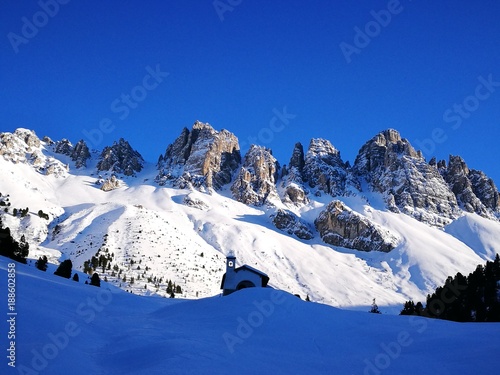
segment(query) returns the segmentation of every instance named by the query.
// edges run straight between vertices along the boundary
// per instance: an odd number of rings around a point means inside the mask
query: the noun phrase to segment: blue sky
[[[500,172],[497,167],[500,130],[500,4],[495,0],[397,1],[269,1],[259,0],[105,1],[59,0],[23,1],[7,0],[0,4],[0,103],[0,131],[12,131],[19,126],[34,129],[39,136],[48,135],[55,140],[67,137],[73,142],[84,139],[98,150],[124,136],[148,161],[154,161],[178,135],[184,126],[190,127],[195,120],[208,122],[217,129],[225,128],[236,134],[245,148],[252,142],[271,148],[281,164],[287,164],[294,144],[299,140],[306,147],[313,136],[329,139],[352,164],[361,145],[383,129],[395,128],[427,157],[448,158],[449,154],[461,154],[471,168],[483,170],[500,185]]]

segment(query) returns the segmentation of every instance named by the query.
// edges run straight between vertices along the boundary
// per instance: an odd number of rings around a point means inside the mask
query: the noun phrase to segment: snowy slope
[[[486,259],[493,259],[498,252],[500,255],[500,243],[498,240],[499,236],[497,223],[474,214],[466,214],[446,227],[446,232],[455,237],[466,244],[482,257]]]
[[[271,289],[247,289],[226,297],[214,297],[196,300],[150,298],[129,294],[105,284],[98,288],[54,276],[48,271],[44,273],[32,267],[16,264],[16,278],[15,369],[9,368],[5,356],[0,366],[2,374],[92,374],[101,375],[144,374],[346,374],[419,374],[431,372],[442,374],[496,374],[500,361],[497,354],[500,337],[500,324],[463,324],[413,317],[370,314],[365,312],[344,311],[326,305],[305,302],[289,294]],[[8,260],[0,258],[0,288],[5,291]],[[1,332],[9,330],[6,319],[2,319]],[[7,349],[6,338],[1,338],[2,349]]]
[[[18,239],[24,232],[31,243],[30,258],[46,255],[53,264],[70,257],[77,269],[98,252],[112,256],[111,269],[98,272],[115,285],[137,294],[165,296],[168,279],[183,288],[179,297],[193,298],[213,296],[219,293],[220,281],[225,270],[224,256],[231,251],[235,253],[238,264],[247,264],[268,273],[273,287],[330,305],[366,311],[374,297],[383,312],[398,313],[405,299],[421,300],[448,276],[461,272],[466,275],[486,259],[492,259],[497,248],[494,239],[500,237],[500,224],[471,214],[459,219],[443,230],[423,224],[406,215],[387,212],[379,203],[382,197],[376,194],[341,198],[346,206],[388,229],[401,240],[397,248],[388,253],[358,251],[328,246],[317,236],[310,240],[301,240],[275,228],[270,218],[274,208],[247,206],[232,199],[229,186],[218,192],[210,190],[206,192],[160,187],[153,182],[157,171],[150,163],[135,177],[118,176],[122,187],[108,192],[101,191],[95,181],[110,175],[95,170],[96,159],[89,160],[88,169],[76,169],[67,156],[52,153],[42,142],[39,152],[55,164],[59,158],[70,167],[68,174],[46,175],[28,163],[15,163],[0,157],[0,193],[10,195],[11,207],[30,207],[30,216],[21,219],[2,212],[4,223],[11,228]],[[332,198],[325,195],[321,197],[311,197],[311,202],[300,208],[287,207],[311,224]],[[49,214],[49,221],[36,216],[39,208]],[[464,230],[464,219],[468,226],[468,232]]]

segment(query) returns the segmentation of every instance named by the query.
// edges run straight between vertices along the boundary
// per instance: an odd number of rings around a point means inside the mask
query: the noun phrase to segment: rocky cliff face
[[[54,152],[65,155],[70,156],[71,160],[75,162],[75,168],[82,168],[87,166],[87,160],[91,157],[89,149],[84,140],[80,140],[74,147],[68,139],[63,139],[55,143]]]
[[[264,147],[252,145],[246,155],[235,180],[231,187],[231,191],[235,199],[246,204],[262,205],[266,202],[270,203],[280,201],[276,188],[276,182],[278,175],[279,164],[272,154],[270,150]]]
[[[308,223],[301,219],[296,215],[289,211],[281,209],[277,209],[276,213],[271,216],[272,221],[276,228],[283,231],[287,232],[289,234],[297,236],[298,238],[308,240],[314,237],[313,232]]]
[[[305,184],[303,180],[303,170],[305,162],[305,157],[302,144],[300,143],[296,143],[293,150],[288,167],[284,165],[281,171],[281,182],[282,200],[286,203],[301,206],[308,203],[309,199],[307,196],[309,192],[305,187]]]
[[[41,141],[33,131],[21,128],[12,133],[0,133],[0,154],[4,159],[14,163],[22,163],[29,164],[39,172],[48,175],[53,175],[57,177],[66,176],[68,171],[68,166],[53,157],[47,155],[45,147],[51,145]]]
[[[110,171],[110,172],[123,174],[127,176],[132,176],[141,171],[143,167],[144,161],[140,153],[134,150],[127,141],[122,138],[117,142],[116,142],[110,147],[105,147],[101,154],[96,168],[100,171]]]
[[[160,185],[164,185],[167,181],[172,180],[176,186],[191,184],[197,187],[204,186],[217,189],[231,182],[232,175],[241,162],[238,140],[235,135],[226,130],[218,132],[208,124],[196,122],[190,131],[185,127],[180,135],[172,144],[167,147],[165,154],[160,156],[157,166],[159,171],[156,180]]]
[[[315,195],[321,195],[321,191],[334,197],[344,195],[351,187],[356,188],[358,185],[356,180],[352,178],[348,164],[343,162],[341,158],[340,153],[328,140],[322,139],[311,139],[307,153],[304,156],[303,146],[299,142],[295,146],[288,166],[283,168],[281,187],[283,192],[283,201],[286,203],[292,203],[296,205],[303,205],[309,202],[308,194],[313,191]]]
[[[389,252],[397,246],[399,239],[389,231],[376,224],[372,223],[369,219],[349,209],[341,201],[335,200],[328,204],[325,210],[323,210],[315,221],[315,226],[324,242],[332,245],[364,251],[376,251]]]
[[[302,178],[311,188],[315,188],[333,196],[340,196],[344,194],[348,177],[347,165],[342,160],[339,152],[328,140],[322,139],[312,139],[305,157]]]
[[[362,147],[355,161],[353,169],[356,177],[361,181],[365,181],[369,189],[383,194],[387,208],[395,212],[402,212],[414,217],[419,220],[434,225],[444,225],[459,215],[459,207],[455,196],[448,186],[436,167],[427,163],[420,153],[415,150],[407,140],[402,138],[397,131],[391,129],[380,133]]]
[[[86,141],[80,140],[74,147],[72,151],[70,156],[71,158],[75,163],[75,167],[78,168],[82,168],[87,166],[87,160],[91,157],[89,149],[85,142]]]
[[[470,170],[465,162],[461,157],[450,155],[447,168],[441,168],[440,171],[453,193],[454,193],[461,208],[468,212],[473,212],[487,218],[494,219],[499,213],[499,195],[495,185],[483,172]]]

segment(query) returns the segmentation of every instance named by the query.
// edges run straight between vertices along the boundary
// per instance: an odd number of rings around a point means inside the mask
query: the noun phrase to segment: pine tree
[[[378,308],[378,304],[377,306],[376,301],[374,297],[372,304],[371,310],[368,312],[372,313],[381,314],[381,313]]]
[[[62,262],[58,267],[54,273],[54,274],[68,279],[71,278],[72,270],[72,264],[71,260],[67,259]]]
[[[77,273],[75,273],[73,277],[73,281],[79,282],[79,277]]]
[[[42,271],[46,271],[48,266],[47,267],[48,260],[46,256],[44,255],[43,257],[39,257],[35,264],[36,268]]]
[[[29,245],[26,241],[24,235],[21,238],[21,242],[19,243],[15,241],[11,234],[10,228],[3,228],[2,222],[0,218],[0,255],[4,256],[19,262],[23,263],[27,263],[26,259],[29,253]]]
[[[100,281],[101,283],[99,276],[97,272],[94,272],[91,278],[90,285],[91,285],[95,286],[100,287]]]
[[[167,294],[172,294],[173,292],[173,286],[171,280],[168,281],[166,292],[167,290]]]

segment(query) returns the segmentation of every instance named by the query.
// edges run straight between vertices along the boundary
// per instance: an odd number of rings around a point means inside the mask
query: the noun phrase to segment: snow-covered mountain
[[[398,312],[406,299],[421,300],[448,276],[459,272],[467,274],[500,251],[500,245],[494,239],[500,235],[500,211],[499,194],[494,182],[481,172],[468,168],[462,159],[451,155],[449,162],[427,161],[394,129],[383,131],[363,145],[353,165],[342,160],[339,150],[327,139],[312,139],[307,150],[298,142],[292,151],[289,163],[281,165],[267,148],[254,144],[242,158],[236,136],[226,130],[218,131],[208,124],[196,122],[190,131],[186,127],[155,164],[148,163],[123,139],[102,151],[89,150],[85,142],[53,141],[25,129],[0,134],[0,199],[3,203],[2,220],[18,238],[24,233],[30,242],[30,258],[46,255],[54,264],[70,257],[76,269],[83,270],[85,263],[102,255],[109,260],[104,268],[96,267],[101,276],[113,284],[136,294],[166,296],[168,280],[183,289],[178,297],[197,298],[217,295],[225,268],[224,256],[233,251],[239,264],[247,264],[266,272],[273,287],[334,306],[365,310],[375,297],[383,312]],[[27,208],[27,216],[13,215],[14,208]]]

